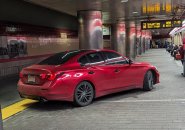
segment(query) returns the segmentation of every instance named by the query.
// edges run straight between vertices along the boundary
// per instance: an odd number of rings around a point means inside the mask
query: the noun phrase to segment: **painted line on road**
[[[25,99],[19,102],[17,102],[9,106],[4,108],[0,111],[2,111],[2,118],[3,120],[8,118],[26,109],[30,106],[37,102],[37,101],[29,99]]]
[[[185,99],[161,99],[157,100],[124,100],[110,101],[97,101],[100,102],[112,102],[125,103],[139,102],[185,102]]]

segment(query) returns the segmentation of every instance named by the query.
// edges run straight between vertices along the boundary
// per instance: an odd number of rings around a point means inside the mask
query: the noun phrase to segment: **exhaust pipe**
[[[40,103],[44,103],[49,101],[48,100],[44,98],[40,98],[39,101]]]

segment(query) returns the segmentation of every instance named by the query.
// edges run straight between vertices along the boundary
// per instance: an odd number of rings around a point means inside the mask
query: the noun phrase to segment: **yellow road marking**
[[[2,118],[3,120],[20,112],[24,110],[34,103],[37,102],[37,101],[29,99],[25,99],[21,101],[11,105],[7,107],[2,109]]]

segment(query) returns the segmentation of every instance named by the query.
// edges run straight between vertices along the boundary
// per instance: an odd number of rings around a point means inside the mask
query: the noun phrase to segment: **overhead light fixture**
[[[138,13],[137,11],[135,11],[131,13],[135,14],[139,14]]]
[[[121,4],[122,3],[128,2],[128,0],[121,0]]]
[[[185,25],[185,20],[183,20],[182,25]]]

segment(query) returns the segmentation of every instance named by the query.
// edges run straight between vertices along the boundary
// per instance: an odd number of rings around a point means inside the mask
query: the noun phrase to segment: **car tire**
[[[150,71],[147,71],[144,77],[143,90],[145,91],[149,91],[153,89],[154,81],[154,77],[152,71],[148,70]]]
[[[74,94],[74,103],[76,106],[83,107],[88,105],[91,104],[94,98],[94,89],[92,84],[86,81],[82,81],[84,82],[79,83],[76,87]]]

